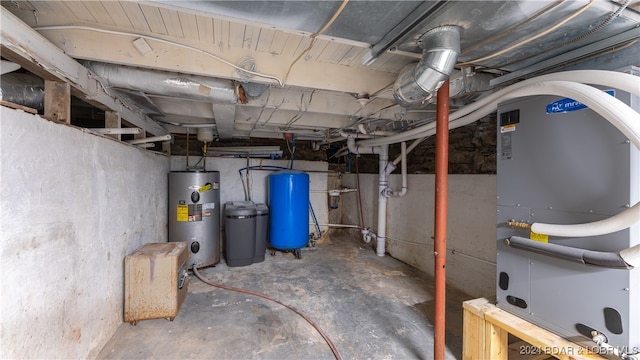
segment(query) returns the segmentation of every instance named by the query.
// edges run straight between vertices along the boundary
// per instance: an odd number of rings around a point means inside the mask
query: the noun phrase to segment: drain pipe
[[[378,227],[376,235],[376,254],[379,256],[385,256],[386,223],[386,211],[387,195],[384,194],[388,191],[387,173],[386,169],[389,162],[388,151],[389,144],[370,147],[360,147],[355,144],[355,137],[350,134],[347,138],[347,146],[351,152],[357,155],[364,154],[379,154],[379,170],[378,193]],[[366,242],[368,236],[374,235],[368,230],[362,232]]]
[[[445,348],[445,323],[446,279],[446,260],[447,246],[446,242],[447,228],[447,217],[448,167],[448,153],[449,131],[448,125],[449,109],[449,82],[447,79],[437,92],[436,135],[435,207],[434,245],[435,303],[434,340],[434,360],[444,360]]]
[[[401,153],[400,157],[401,161],[401,168],[402,186],[400,192],[395,191],[388,187],[385,191],[385,195],[388,197],[403,197],[407,192],[407,168],[406,161],[407,149],[406,142],[401,142]],[[385,173],[388,177],[395,169],[397,164],[394,160],[393,162],[388,162]]]
[[[388,185],[386,168],[388,163],[388,144],[378,146],[380,150],[379,155],[379,166],[378,197],[378,224],[376,241],[376,254],[379,256],[385,256],[386,218],[387,197]]]

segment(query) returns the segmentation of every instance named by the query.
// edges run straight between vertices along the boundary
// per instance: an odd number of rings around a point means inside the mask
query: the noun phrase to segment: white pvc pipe
[[[388,160],[388,144],[377,147],[379,150],[379,168],[378,201],[378,225],[376,241],[376,254],[379,256],[384,256],[385,254],[386,219],[387,195],[386,197],[384,193],[388,186],[387,182],[386,167]]]
[[[405,195],[408,189],[407,180],[407,149],[406,142],[402,142],[401,145],[401,151],[402,163],[401,167],[402,185],[401,192],[396,196],[401,197]]]
[[[347,144],[349,151],[357,155],[364,154],[379,154],[381,150],[381,146],[357,146],[355,143],[355,139],[352,135],[347,138]],[[388,150],[388,144],[385,144],[385,145]]]
[[[408,154],[417,147],[420,143],[426,139],[426,137],[425,137],[414,140],[406,149],[406,154]],[[403,161],[402,158],[402,154],[394,159],[393,164],[396,165],[401,161]]]
[[[385,191],[385,195],[389,197],[402,197],[406,194],[408,189],[407,186],[407,166],[406,161],[407,149],[406,142],[401,142],[401,153],[400,157],[402,162],[401,167],[402,185],[400,193],[389,188]],[[389,162],[387,166],[386,175],[390,175],[395,168],[395,164],[393,162]]]
[[[161,141],[166,141],[171,140],[172,136],[169,134],[165,135],[159,136],[137,139],[127,141],[128,143],[133,145]]]

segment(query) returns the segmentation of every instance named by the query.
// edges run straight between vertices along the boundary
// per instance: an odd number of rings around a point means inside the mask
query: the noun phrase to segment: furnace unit
[[[569,238],[536,234],[517,224],[538,223],[574,224],[591,222],[611,217],[640,201],[640,150],[606,120],[582,104],[554,96],[537,96],[501,104],[498,109],[497,200],[497,306],[590,349],[595,347],[592,337],[596,333],[605,336],[608,344],[622,353],[633,354],[640,360],[640,343],[640,269],[628,267],[616,257],[617,253],[640,243],[640,224],[611,234],[587,237]],[[615,89],[602,89],[638,111],[639,98]]]

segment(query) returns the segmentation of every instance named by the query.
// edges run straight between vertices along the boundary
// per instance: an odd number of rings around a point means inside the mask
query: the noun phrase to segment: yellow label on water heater
[[[530,234],[530,239],[533,240],[541,242],[548,243],[548,235],[535,233],[536,232],[531,231]]]
[[[189,219],[188,214],[189,216],[188,205],[177,205],[177,221],[180,222],[188,222]]]

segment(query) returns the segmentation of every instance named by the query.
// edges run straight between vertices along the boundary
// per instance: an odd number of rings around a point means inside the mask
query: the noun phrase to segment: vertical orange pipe
[[[434,360],[444,360],[445,348],[445,328],[446,260],[447,208],[448,178],[448,154],[449,132],[448,122],[449,118],[449,80],[447,79],[437,92],[436,146],[435,161],[435,211],[434,244],[435,267],[434,271],[435,283],[435,312],[434,335]]]

